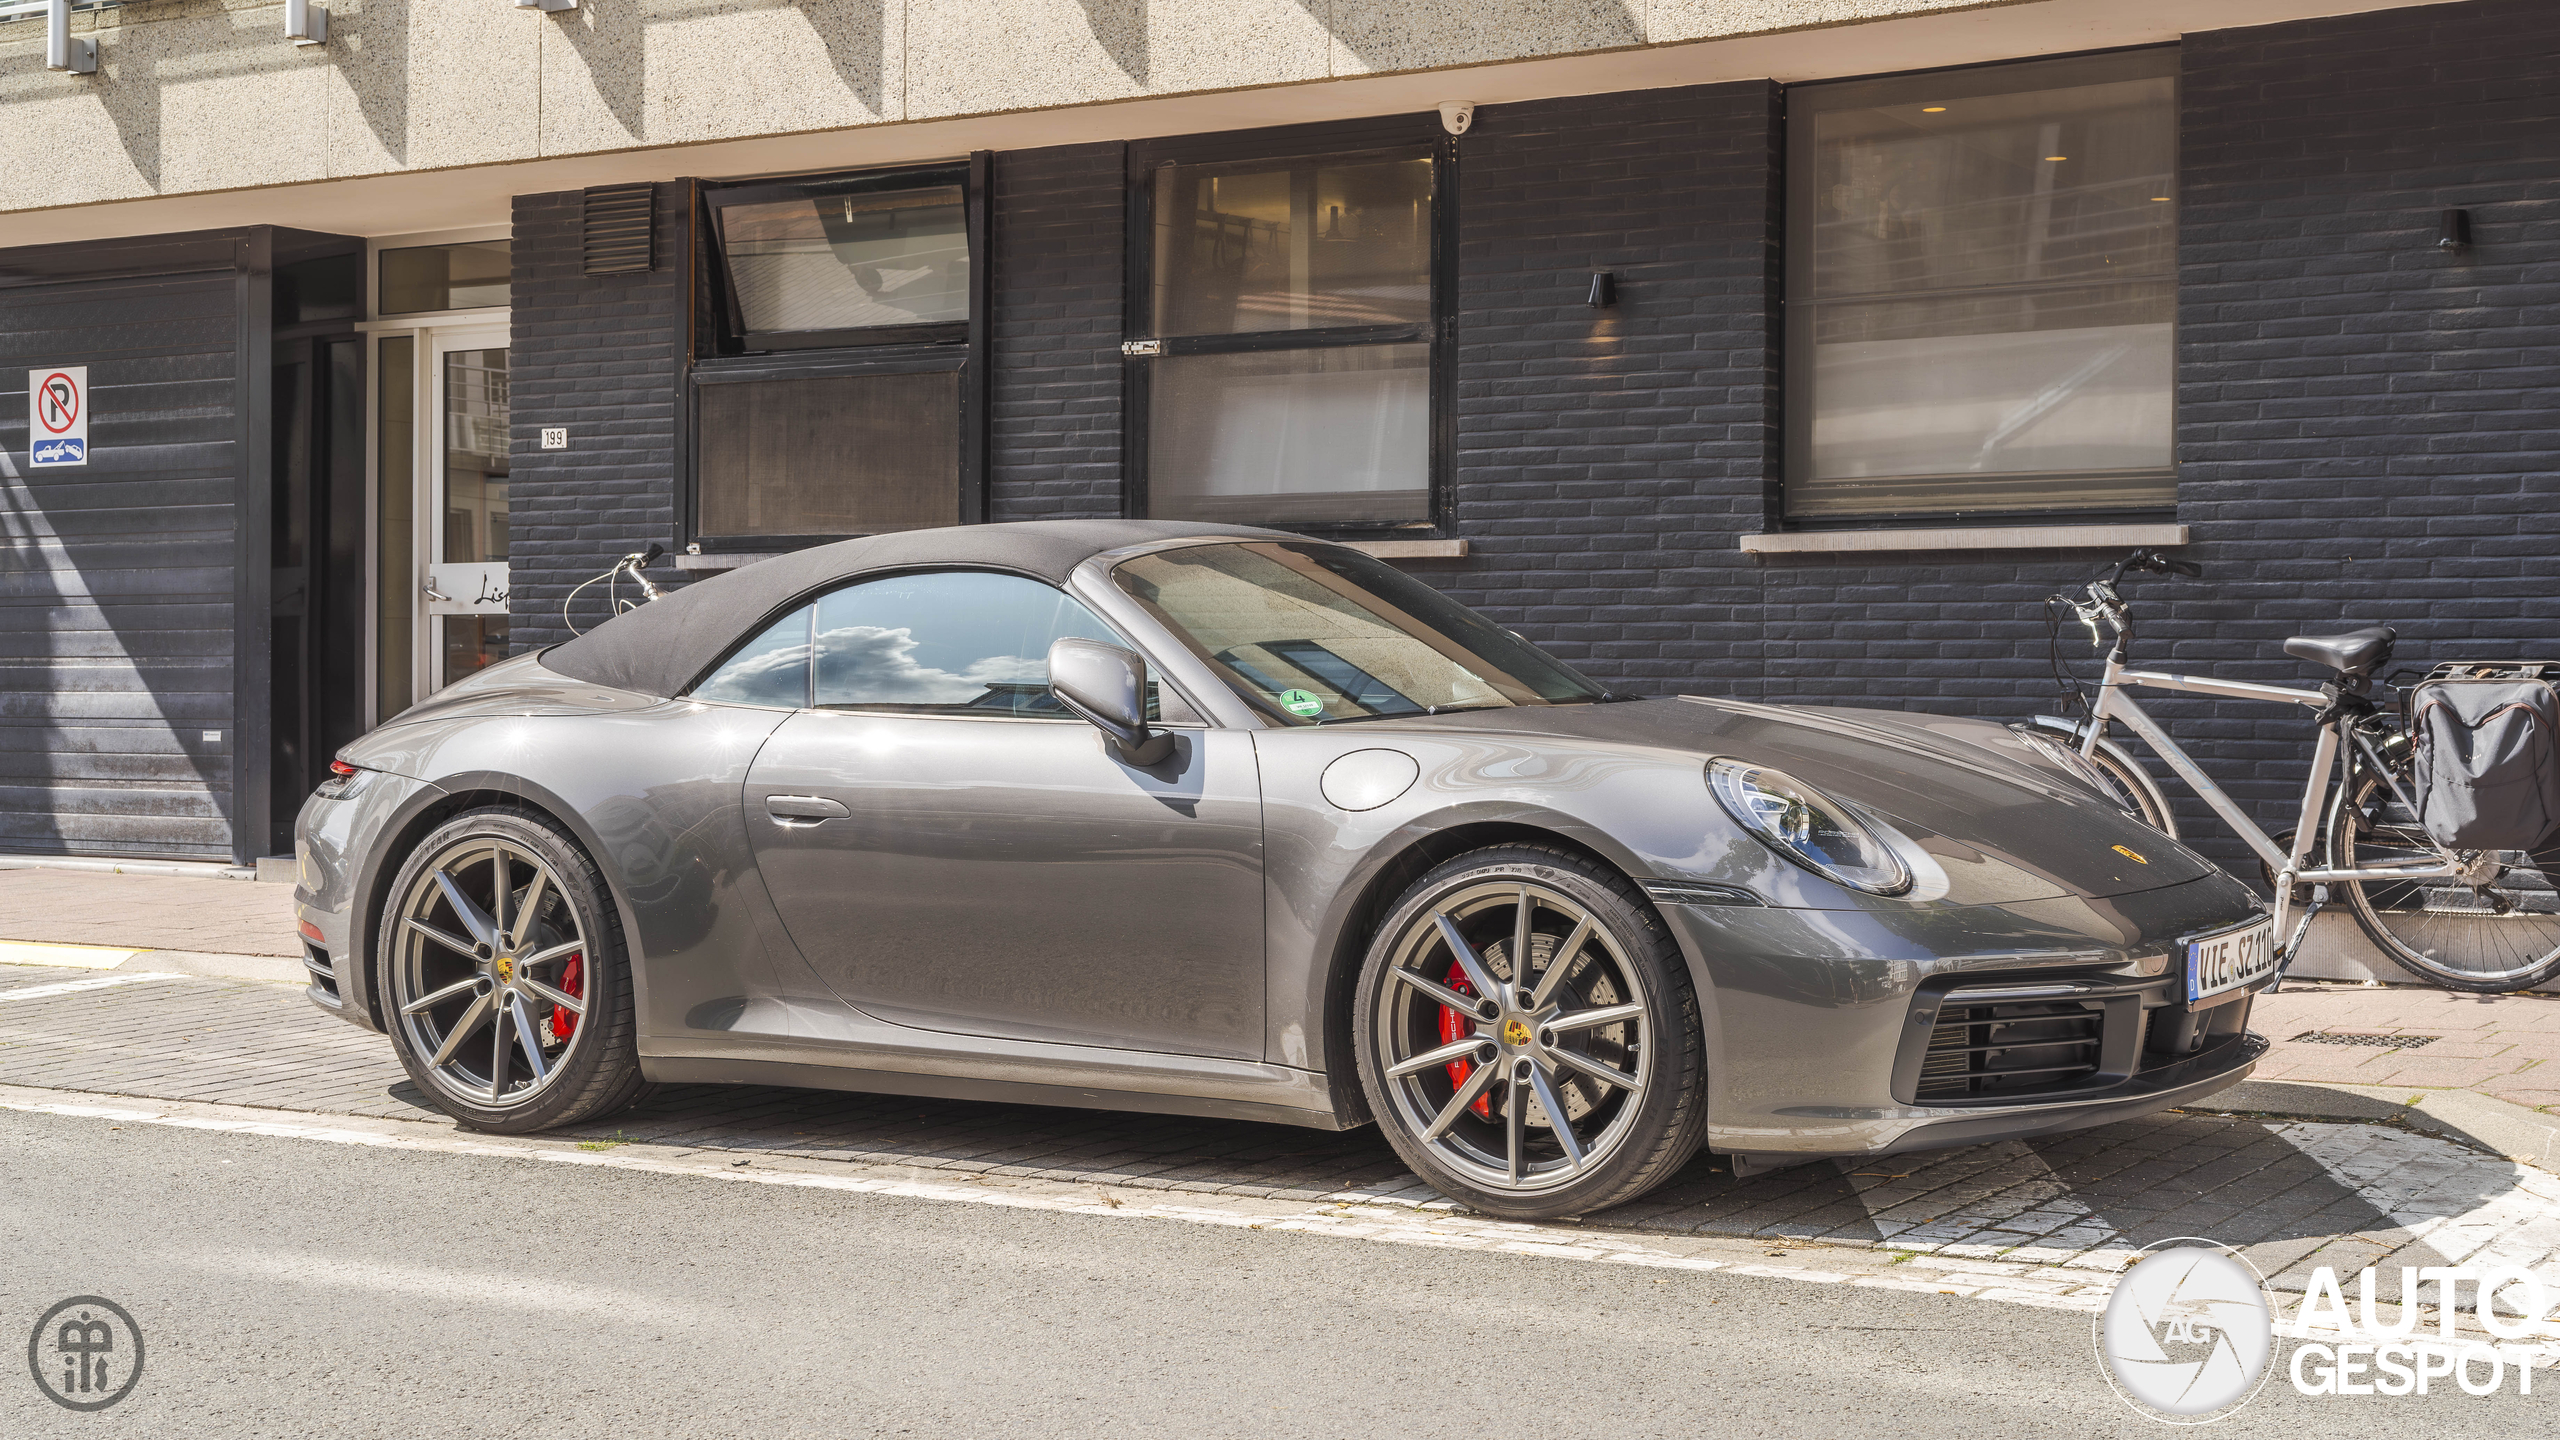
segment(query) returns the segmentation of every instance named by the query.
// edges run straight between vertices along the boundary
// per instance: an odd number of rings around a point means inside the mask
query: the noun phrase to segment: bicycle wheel
[[[2174,840],[2179,835],[2176,823],[2163,794],[2126,751],[2110,742],[2103,742],[2090,753],[2081,757],[2104,783],[2100,793],[2136,818]],[[2036,734],[2067,746],[2076,756],[2087,721],[2075,723],[2056,718],[2039,717],[2034,723]]]
[[[2342,882],[2331,889],[2345,899],[2366,936],[2402,969],[2443,988],[2474,993],[2505,993],[2527,989],[2560,975],[2560,897],[2551,878],[2560,872],[2560,847],[2539,850],[2478,852],[2472,871],[2464,877],[2401,881]],[[2436,854],[2411,810],[2399,802],[2379,776],[2360,770],[2351,789],[2331,811],[2328,849],[2338,868],[2429,860]]]

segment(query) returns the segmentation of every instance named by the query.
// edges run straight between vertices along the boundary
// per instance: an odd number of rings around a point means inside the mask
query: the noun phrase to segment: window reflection
[[[2173,503],[2172,386],[2176,254],[2174,56],[2135,54],[1792,90],[1797,225],[1790,276],[1795,402],[1808,417],[1792,450],[1787,507],[1798,515],[1917,514],[2006,509],[2124,509]]]
[[[1427,155],[1386,158],[1318,159],[1163,166],[1156,171],[1156,333],[1163,335],[1225,334],[1419,322],[1429,318],[1432,164]]]
[[[969,257],[962,187],[954,185],[898,191],[809,196],[718,207],[721,245],[744,330],[751,334],[965,321],[969,315]]]

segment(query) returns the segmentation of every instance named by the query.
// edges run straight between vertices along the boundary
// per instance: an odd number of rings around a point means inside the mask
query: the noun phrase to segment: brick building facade
[[[2024,716],[2054,701],[2043,598],[2123,553],[2116,528],[2077,548],[2013,548],[2003,540],[2071,517],[1994,516],[1899,547],[1893,521],[1863,528],[1855,547],[1759,544],[1841,528],[1789,518],[1787,324],[1789,118],[1803,87],[1883,69],[1860,53],[1809,75],[1575,90],[1481,105],[1444,152],[1448,373],[1433,542],[1415,571],[1621,690]],[[2308,676],[2276,648],[2286,634],[2394,623],[2408,661],[2560,649],[2560,519],[2551,474],[2560,439],[2551,303],[2560,297],[2560,13],[2538,0],[2453,0],[2157,38],[2175,74],[2174,512],[2099,518],[2179,526],[2206,580],[2144,582],[2142,654],[2161,664],[2279,682]],[[559,187],[514,195],[507,218],[507,650],[556,643],[570,589],[624,553],[659,544],[678,554],[663,583],[694,581],[725,560],[696,546],[695,373],[719,348],[705,186],[732,183],[699,152],[673,148],[615,170],[552,166]],[[1026,119],[951,148],[985,153],[983,332],[966,343],[986,393],[980,514],[994,521],[1114,515],[1137,506],[1124,480],[1145,437],[1124,343],[1140,338],[1131,148],[1181,136],[1164,123],[1114,139]],[[2288,824],[2304,730],[2298,714],[2168,698],[2152,708],[2273,829]],[[590,186],[635,179],[651,188],[647,267],[594,274]],[[2437,244],[2451,210],[2468,216],[2467,247]],[[1615,304],[1584,303],[1595,271],[1613,276]],[[2198,804],[2183,813],[2201,835],[2219,829]],[[2035,59],[2020,40],[1989,60]]]

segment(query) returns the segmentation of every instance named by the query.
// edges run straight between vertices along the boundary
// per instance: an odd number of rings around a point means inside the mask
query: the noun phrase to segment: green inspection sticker
[[[1323,700],[1308,690],[1292,688],[1281,692],[1278,698],[1282,707],[1294,715],[1311,718],[1320,715],[1324,707]]]

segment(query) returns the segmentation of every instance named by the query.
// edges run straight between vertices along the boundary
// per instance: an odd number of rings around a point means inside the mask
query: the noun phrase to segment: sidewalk
[[[41,868],[0,868],[0,964],[30,964],[106,970],[163,972],[302,985],[308,980],[299,958],[291,885],[220,879]]]
[[[2272,1043],[2253,1080],[2191,1109],[2195,1113],[2363,1122],[2380,1121],[2445,1135],[2477,1149],[2560,1171],[2560,995],[2462,996],[2431,988],[2298,981],[2257,1003],[2252,1026]],[[13,966],[49,966],[124,972],[156,972],[299,986],[304,983],[287,884],[27,868],[0,871],[0,983],[33,973]],[[354,1042],[371,1063],[362,1079],[382,1115],[412,1110],[389,1097],[399,1076],[380,1040],[343,1026],[324,1026],[331,1042]],[[335,1055],[312,1080],[331,1088],[349,1078]],[[131,1036],[125,1066],[147,1058],[151,1036]],[[78,1088],[117,1089],[107,1076],[91,1075]]]

